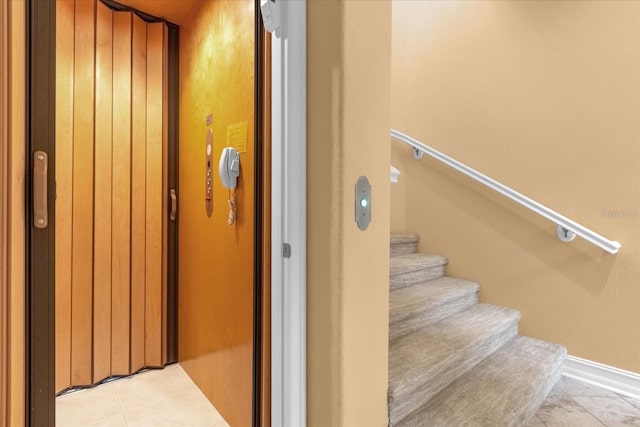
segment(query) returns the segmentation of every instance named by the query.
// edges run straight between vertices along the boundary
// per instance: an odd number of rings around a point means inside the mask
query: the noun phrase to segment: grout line
[[[122,415],[125,420],[125,424],[127,424],[128,426],[126,416],[124,412],[124,408],[123,408],[119,393],[113,382],[107,383],[112,387],[114,395],[115,395],[116,401],[120,410],[120,414]]]
[[[587,413],[592,416],[595,420],[603,426],[608,427],[603,421],[602,421],[594,414],[585,407],[576,401],[572,398],[573,401],[581,408]],[[584,397],[596,397],[604,399],[609,399],[609,397],[589,396],[581,396]]]
[[[569,392],[565,391],[559,392],[565,397],[570,400],[574,406],[580,408],[583,410],[595,420],[599,424],[604,427],[609,427],[582,405],[574,399],[574,397]],[[549,427],[549,425],[542,420],[539,416],[538,418],[542,421],[545,426]],[[574,396],[577,397],[601,397],[599,396]],[[562,405],[561,408],[566,409],[566,405]]]
[[[629,403],[635,408],[639,410],[640,410],[640,401],[637,401],[639,400],[624,396],[622,398]]]
[[[538,419],[543,426],[548,427],[549,427],[537,414],[533,415]]]

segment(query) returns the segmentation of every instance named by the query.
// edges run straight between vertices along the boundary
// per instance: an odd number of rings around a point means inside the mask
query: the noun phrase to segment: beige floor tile
[[[555,389],[540,408],[536,414],[541,421],[548,427],[602,427],[603,425],[572,398],[566,394]]]
[[[189,391],[198,388],[195,385],[179,365],[172,365],[162,370],[152,370],[124,379],[113,382],[116,394],[124,411],[128,411],[142,406],[146,406]]]
[[[637,408],[640,409],[640,399],[637,399],[624,396],[626,397],[623,397],[625,400],[633,405]]]
[[[544,423],[535,415],[533,415],[525,426],[528,427],[545,427]]]
[[[180,366],[176,364],[161,370],[150,370],[128,378],[118,380],[89,389],[56,398],[56,423],[58,427],[82,427],[95,426],[118,427],[160,427],[164,426],[199,427],[229,427],[225,421]]]
[[[640,427],[640,410],[624,399],[619,398],[584,396],[577,396],[572,398],[593,415],[601,422],[607,426],[615,427],[620,426],[635,426]]]
[[[168,397],[156,403],[123,412],[129,427],[145,427],[149,426],[166,427],[180,426],[189,427],[217,427],[224,423],[222,416],[218,413],[204,396],[198,396],[198,394],[191,391],[181,395]]]
[[[56,398],[56,423],[58,426],[71,427],[83,427],[91,423],[108,417],[117,415],[122,413],[122,411],[112,385],[110,384],[104,384],[93,388],[72,393]]]
[[[571,396],[587,396],[610,397],[621,397],[619,394],[570,378],[563,376],[555,387],[555,390],[563,392]]]
[[[128,427],[127,423],[123,414],[121,413],[115,415],[104,418],[93,422],[89,422],[83,426],[90,427]],[[62,425],[58,425],[58,427],[63,427]]]

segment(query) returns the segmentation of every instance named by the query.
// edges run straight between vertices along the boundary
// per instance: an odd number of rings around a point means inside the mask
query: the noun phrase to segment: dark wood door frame
[[[26,284],[25,349],[26,361],[25,392],[26,424],[30,426],[44,426],[53,425],[55,421],[54,379],[55,327],[55,260],[54,256],[55,246],[55,179],[55,0],[27,0],[26,5],[27,60],[26,115],[26,128],[25,202]],[[33,153],[39,149],[48,153],[48,177],[47,182],[49,225],[43,229],[33,228],[33,190],[32,169]]]
[[[254,172],[254,298],[253,323],[253,418],[252,423],[254,427],[269,427],[271,423],[271,392],[270,359],[271,273],[271,238],[271,154],[270,77],[270,37],[264,29],[260,12],[260,0],[254,0],[255,7],[254,70],[254,137],[255,141]]]
[[[261,252],[256,251],[255,259],[259,261],[261,266],[260,275],[256,274],[257,279],[262,281],[256,284],[256,291],[260,299],[255,312],[256,320],[254,334],[260,341],[256,340],[254,344],[257,351],[255,355],[256,369],[255,376],[259,383],[255,398],[258,403],[256,410],[260,412],[254,422],[254,426],[271,427],[271,148],[271,35],[267,33],[262,24],[260,15],[257,11],[256,16],[256,77],[256,137],[258,138],[256,146],[256,163],[261,165],[256,170],[255,178],[262,177],[262,183],[256,180],[255,187],[257,195],[255,203],[256,209],[256,234],[260,240],[256,241],[256,249],[261,248]],[[260,9],[256,1],[256,10]]]
[[[55,143],[56,28],[55,0],[27,0],[26,5],[26,132],[25,199],[25,281],[26,285],[25,300],[25,425],[30,426],[53,426],[55,422]],[[169,170],[169,188],[178,189],[178,43],[179,31],[177,26],[167,23],[169,31],[169,100],[168,104]],[[168,249],[173,258],[168,261],[168,320],[168,362],[177,362],[177,240],[178,222],[168,221]],[[36,150],[48,152],[48,165],[47,188],[49,221],[46,228],[40,229],[33,227],[33,155]],[[145,19],[151,19],[148,15],[140,14]]]

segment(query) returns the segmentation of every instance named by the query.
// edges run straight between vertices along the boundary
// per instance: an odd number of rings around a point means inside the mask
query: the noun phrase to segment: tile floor
[[[120,426],[137,427],[230,427],[195,385],[180,366],[176,364],[161,370],[152,370],[127,378],[104,384],[91,389],[71,393],[57,398],[56,405],[56,423],[58,427]],[[547,399],[526,427],[604,427],[640,426],[640,400],[630,398],[568,378],[562,377]]]
[[[575,380],[563,376],[549,396],[529,422],[527,427],[610,427],[635,426],[640,427],[640,400],[634,399]]]
[[[56,398],[56,427],[85,427],[94,426],[123,427],[175,427],[179,426],[190,427],[230,427],[178,364],[173,364],[162,370],[150,370],[131,377],[106,383],[93,388],[67,394]]]

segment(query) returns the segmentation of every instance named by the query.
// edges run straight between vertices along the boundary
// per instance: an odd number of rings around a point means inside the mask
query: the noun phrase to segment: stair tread
[[[430,401],[397,424],[404,427],[429,425],[434,427],[445,426],[522,426],[544,400],[561,374],[562,366],[567,350],[559,345],[527,337],[519,336],[459,378],[438,394]]]
[[[411,243],[417,243],[421,237],[416,233],[390,233],[390,245],[396,244]]]
[[[486,304],[477,304],[464,311],[398,338],[389,344],[389,395],[390,399],[412,389],[416,383],[420,383],[425,379],[432,379],[456,365],[467,362],[477,356],[478,350],[484,348],[493,337],[518,322],[520,316],[519,312],[512,309]]]
[[[401,255],[390,258],[390,277],[401,274],[413,272],[448,264],[448,258],[438,255],[419,253],[413,253],[406,255]]]
[[[390,324],[404,320],[424,311],[431,310],[435,307],[470,294],[477,293],[480,285],[476,282],[450,276],[446,276],[440,278],[418,283],[405,287],[391,290],[389,303],[390,309]]]

